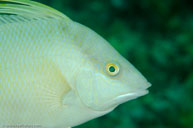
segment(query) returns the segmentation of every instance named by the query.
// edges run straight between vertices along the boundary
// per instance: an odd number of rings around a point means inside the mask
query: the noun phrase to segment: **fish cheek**
[[[110,88],[112,87],[107,79],[102,78],[103,74],[97,73],[90,71],[85,71],[78,75],[77,74],[76,88],[78,95],[83,104],[90,108],[90,109],[98,111],[105,111],[112,108],[112,106],[108,106],[110,105],[105,103],[107,103],[113,99],[115,95],[114,93],[116,93],[116,88]]]

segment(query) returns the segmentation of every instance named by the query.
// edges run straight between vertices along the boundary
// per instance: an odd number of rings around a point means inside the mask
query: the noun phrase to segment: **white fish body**
[[[126,60],[119,54],[101,37],[91,30],[84,26],[72,21],[64,15],[51,8],[41,4],[27,0],[0,0],[10,2],[5,4],[0,4],[0,127],[17,126],[19,125],[49,128],[63,128],[72,127],[80,124],[92,119],[103,115],[113,110],[117,105],[140,96],[147,94],[146,90],[150,85],[142,75]]]

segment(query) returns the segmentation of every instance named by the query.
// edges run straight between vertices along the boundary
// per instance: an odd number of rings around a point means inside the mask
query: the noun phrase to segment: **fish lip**
[[[111,107],[104,109],[94,109],[86,105],[89,109],[96,112],[100,112],[107,113],[113,110],[118,106],[123,103],[127,102],[127,101],[135,99],[141,96],[145,95],[150,91],[146,90],[142,90],[138,91],[135,91],[126,93],[118,96],[114,98],[108,102],[107,102],[101,105],[104,106],[110,104],[112,104]]]
[[[120,95],[114,98],[113,100],[119,103],[120,104],[121,104],[130,100],[136,99],[137,98],[141,96],[143,96],[147,94],[148,94],[149,91],[147,90],[136,90],[138,91],[129,92],[125,94]]]
[[[131,92],[127,93],[119,96],[115,98],[120,98],[134,96],[138,97],[141,96],[145,95],[150,91],[146,90],[139,90],[141,91]]]
[[[118,96],[114,99],[116,100],[120,100],[118,99],[124,98],[124,99],[128,98],[129,99],[124,101],[126,101],[131,100],[137,98],[141,96],[143,96],[149,93],[148,88],[151,87],[151,83],[147,81],[146,83],[146,87],[144,88],[139,88],[135,90],[129,92]]]
[[[146,89],[147,89],[153,85],[149,82],[147,82],[147,86]]]

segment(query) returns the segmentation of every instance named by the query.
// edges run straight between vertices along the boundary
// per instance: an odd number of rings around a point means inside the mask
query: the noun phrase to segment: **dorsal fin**
[[[0,24],[8,22],[9,24],[11,20],[12,21],[19,21],[20,19],[24,21],[27,19],[27,20],[34,19],[45,18],[49,18],[60,19],[69,20],[69,18],[60,12],[50,7],[40,3],[29,0],[0,0]],[[11,15],[16,15],[14,16],[9,16]]]

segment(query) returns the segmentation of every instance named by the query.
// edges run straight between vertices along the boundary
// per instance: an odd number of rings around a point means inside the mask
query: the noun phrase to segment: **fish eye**
[[[106,71],[109,75],[114,76],[118,74],[119,72],[119,66],[115,64],[109,63],[107,64],[106,65]]]

